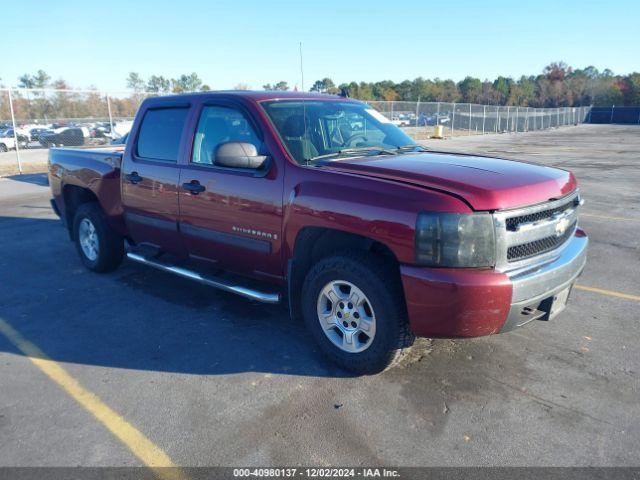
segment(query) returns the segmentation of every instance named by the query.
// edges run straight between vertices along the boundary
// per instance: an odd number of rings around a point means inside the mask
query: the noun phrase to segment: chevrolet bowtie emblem
[[[349,318],[350,314],[349,313],[345,313],[344,316],[344,318]]]
[[[555,233],[557,237],[561,236],[565,233],[568,228],[570,223],[569,219],[565,218],[561,218],[557,223],[555,227]]]

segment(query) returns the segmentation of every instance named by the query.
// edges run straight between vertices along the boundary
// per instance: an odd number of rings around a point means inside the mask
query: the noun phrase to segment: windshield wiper
[[[395,151],[403,152],[412,151],[418,148],[422,149],[422,151],[428,151],[429,149],[421,145],[417,144],[408,144],[410,145],[398,146]]]
[[[358,147],[342,149],[336,152],[320,155],[311,158],[306,161],[308,162],[335,157],[342,155],[356,155],[362,153],[366,153],[375,152],[378,154],[394,155],[397,153],[395,151],[386,149],[382,147],[369,146],[371,147]]]

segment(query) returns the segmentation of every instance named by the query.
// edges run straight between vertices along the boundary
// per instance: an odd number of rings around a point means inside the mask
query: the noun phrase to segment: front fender
[[[318,169],[301,168],[304,178],[290,187],[284,203],[284,220],[283,224],[285,261],[292,257],[294,245],[299,232],[306,227],[329,228],[366,237],[381,243],[391,250],[400,263],[413,264],[414,260],[415,227],[417,214],[422,211],[469,212],[469,207],[462,201],[448,194],[401,183]]]

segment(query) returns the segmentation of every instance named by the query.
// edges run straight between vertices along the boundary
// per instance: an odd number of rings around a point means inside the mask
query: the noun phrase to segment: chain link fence
[[[429,138],[435,135],[437,126],[442,126],[443,136],[475,135],[493,133],[525,132],[585,123],[589,121],[590,107],[537,108],[512,106],[497,106],[460,103],[434,102],[378,101],[366,102],[384,115],[393,123],[406,130],[408,134],[417,140]]]
[[[640,125],[640,106],[614,106],[607,107],[599,106],[592,107],[589,113],[589,123],[606,124],[612,123],[621,124],[635,124]]]
[[[44,149],[54,146],[106,145],[124,136],[130,130],[134,115],[143,99],[154,94],[143,92],[139,93],[123,92],[103,92],[95,90],[12,89],[0,89],[0,168],[9,158],[8,151],[14,151],[19,172],[22,174],[25,151],[35,149]]]
[[[21,151],[64,145],[105,145],[125,135],[130,129],[134,115],[143,99],[156,94],[145,92],[107,92],[95,90],[9,89],[0,89],[0,167],[13,157],[22,173]],[[470,104],[466,103],[387,101],[369,101],[370,105],[408,133],[413,139],[420,140],[432,137],[441,130],[444,137],[495,133],[526,132],[584,123],[640,123],[640,107],[578,107],[540,108]]]

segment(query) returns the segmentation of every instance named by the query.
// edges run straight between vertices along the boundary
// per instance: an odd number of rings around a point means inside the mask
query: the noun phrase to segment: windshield
[[[315,100],[278,100],[265,102],[261,104],[273,123],[289,152],[299,164],[308,164],[320,159],[333,160],[356,155],[374,155],[388,153],[395,153],[395,149],[420,148],[415,142],[384,116],[364,103]]]

